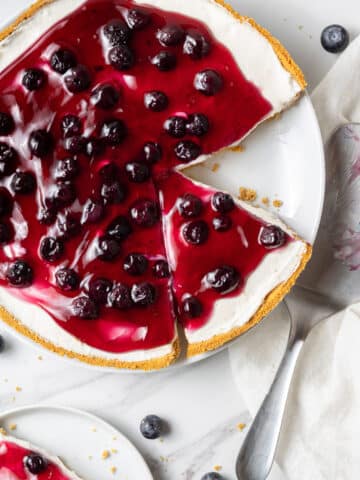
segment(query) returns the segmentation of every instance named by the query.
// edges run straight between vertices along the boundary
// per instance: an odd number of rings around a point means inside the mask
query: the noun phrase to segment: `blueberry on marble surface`
[[[342,26],[337,24],[327,26],[322,32],[321,35],[321,44],[325,50],[331,53],[339,53],[345,50],[349,43],[349,34],[346,29]]]
[[[156,415],[148,415],[141,421],[140,426],[140,430],[143,436],[147,439],[156,439],[160,437],[162,433],[163,429],[163,422],[161,418]]]

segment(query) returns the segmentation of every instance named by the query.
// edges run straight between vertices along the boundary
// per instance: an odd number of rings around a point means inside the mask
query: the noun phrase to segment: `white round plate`
[[[109,424],[97,417],[83,411],[65,407],[43,406],[30,406],[11,410],[0,415],[0,425],[8,430],[12,436],[28,441],[34,445],[42,448],[52,455],[58,456],[70,469],[75,471],[79,476],[87,480],[112,480],[116,479],[137,480],[153,480],[152,474],[141,455],[125,436]],[[106,449],[110,452],[109,458],[103,459],[101,455]],[[10,426],[16,424],[16,430],[11,431]],[[117,472],[111,473],[111,467],[115,467]]]

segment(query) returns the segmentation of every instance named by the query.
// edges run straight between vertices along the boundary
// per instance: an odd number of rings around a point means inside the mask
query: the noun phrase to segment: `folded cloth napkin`
[[[299,282],[307,288],[325,295],[337,305],[336,312],[315,327],[305,343],[297,367],[288,403],[276,461],[286,480],[354,480],[359,478],[360,472],[359,438],[360,434],[360,195],[360,126],[351,125],[338,129],[352,122],[360,122],[360,37],[354,40],[313,93],[312,98],[319,120],[326,149],[327,175],[327,190],[324,212],[312,260]],[[263,323],[230,348],[230,358],[234,378],[251,413],[255,414],[271,384],[286,345],[289,328],[289,322],[285,307],[281,305]],[[325,311],[315,313],[326,316]]]

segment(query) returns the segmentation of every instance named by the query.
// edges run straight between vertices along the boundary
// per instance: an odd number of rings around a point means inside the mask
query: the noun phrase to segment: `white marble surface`
[[[222,465],[222,472],[227,480],[235,479],[234,472],[235,457],[245,433],[236,428],[238,423],[249,424],[250,418],[232,378],[226,351],[205,361],[184,369],[147,375],[121,374],[107,374],[74,365],[34,349],[5,333],[7,348],[0,358],[0,400],[1,410],[34,403],[59,404],[85,409],[98,415],[111,422],[130,438],[146,457],[156,480],[200,479],[202,474],[217,465]],[[304,69],[312,88],[321,79],[336,58],[320,49],[319,37],[322,27],[330,23],[341,23],[348,27],[353,36],[360,33],[357,0],[345,0],[341,2],[324,0],[311,1],[307,0],[233,0],[234,5],[245,14],[253,15],[285,43]],[[164,438],[163,442],[157,441],[151,442],[144,440],[138,432],[140,418],[149,413],[155,413],[167,419],[172,429]],[[3,25],[25,6],[32,3],[28,0],[14,0],[0,3],[0,21]]]

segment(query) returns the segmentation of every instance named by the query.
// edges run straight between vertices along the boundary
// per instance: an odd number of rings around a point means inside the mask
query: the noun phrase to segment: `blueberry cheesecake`
[[[179,353],[178,326],[185,329],[189,356],[214,348],[249,329],[276,305],[291,287],[310,255],[311,248],[271,215],[186,178],[186,168],[225,148],[236,145],[258,125],[293,104],[306,87],[302,72],[279,42],[250,18],[242,17],[220,0],[152,0],[151,5],[132,0],[40,0],[0,34],[0,291],[1,318],[14,329],[53,351],[94,365],[138,369],[160,369],[175,361]]]

